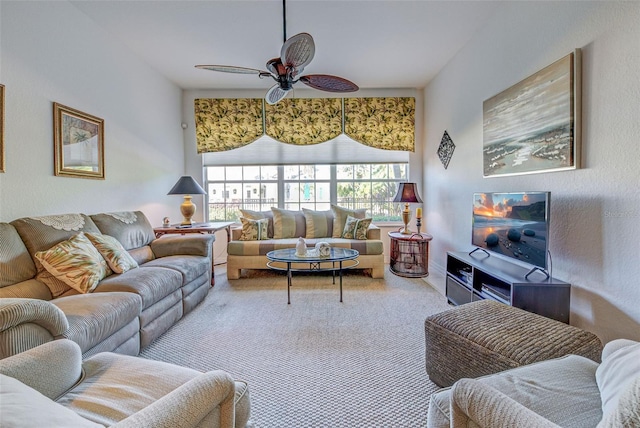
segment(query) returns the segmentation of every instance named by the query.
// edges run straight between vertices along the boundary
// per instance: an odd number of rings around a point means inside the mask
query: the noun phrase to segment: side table
[[[424,233],[403,234],[399,232],[388,232],[391,247],[390,252],[390,271],[397,275],[405,277],[425,277],[429,275],[428,268],[428,255],[429,243],[432,239],[431,235]]]
[[[227,237],[227,242],[229,242],[231,238],[231,227],[235,222],[210,222],[206,223],[195,223],[190,226],[183,226],[179,224],[175,224],[168,226],[155,227],[154,232],[157,239],[166,234],[185,234],[190,233],[213,234],[219,230],[226,229]],[[213,286],[215,281],[214,278],[214,270],[213,249],[212,251],[212,270],[211,285]]]

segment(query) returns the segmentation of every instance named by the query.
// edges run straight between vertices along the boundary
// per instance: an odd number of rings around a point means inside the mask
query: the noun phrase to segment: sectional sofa
[[[294,248],[300,237],[305,238],[307,246],[313,247],[317,242],[327,242],[332,246],[355,249],[360,253],[358,269],[366,269],[370,271],[373,278],[384,278],[384,263],[383,244],[380,238],[380,229],[371,223],[371,219],[365,218],[366,210],[352,210],[333,205],[329,211],[316,211],[303,208],[299,211],[272,208],[264,211],[241,210],[242,228],[232,228],[232,235],[227,247],[227,279],[240,279],[242,269],[268,269],[266,254],[274,249]],[[354,233],[359,224],[365,226],[362,234]],[[349,217],[353,220],[354,229],[349,233]],[[262,233],[257,223],[263,223],[266,233]]]
[[[133,356],[166,331],[205,298],[210,288],[213,235],[171,235],[156,239],[148,219],[139,211],[86,215],[81,213],[20,218],[10,223],[0,223],[0,359],[58,338],[67,338],[78,344],[84,358],[106,350]],[[94,244],[96,249],[101,247],[91,240],[108,240],[121,246],[120,251],[113,250],[110,254],[127,263],[113,267],[98,255],[99,263],[88,247],[84,259],[70,260],[65,267],[59,259],[85,253],[76,249],[68,250],[68,246]],[[83,289],[89,283],[91,289]]]

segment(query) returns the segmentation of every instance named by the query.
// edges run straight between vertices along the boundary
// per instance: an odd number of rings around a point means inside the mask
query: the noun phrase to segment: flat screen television
[[[537,267],[531,270],[542,270],[547,274],[547,260],[549,225],[550,192],[510,192],[508,193],[474,193],[473,205],[472,244],[487,251],[503,255]]]

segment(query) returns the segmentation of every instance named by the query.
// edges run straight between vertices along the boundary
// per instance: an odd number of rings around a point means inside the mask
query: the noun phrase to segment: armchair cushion
[[[0,403],[2,403],[2,426],[6,428],[38,428],[47,426],[52,427],[76,427],[80,428],[89,427],[93,428],[98,427],[103,428],[103,425],[96,424],[83,418],[74,412],[53,401],[30,387],[11,377],[0,374]]]
[[[127,423],[126,418],[143,410],[144,414],[132,417],[131,426],[135,426],[134,421],[148,419],[144,426],[194,426],[184,423],[170,424],[183,417],[195,419],[201,418],[219,406],[219,426],[232,426],[236,395],[234,382],[226,373],[218,371],[204,373],[162,362],[108,353],[100,353],[86,360],[83,364],[85,375],[82,381],[57,400],[61,404],[89,420],[108,426],[121,422]],[[164,417],[169,417],[168,421],[162,422]],[[182,414],[171,416],[172,412]],[[149,406],[153,406],[150,410],[146,410]]]

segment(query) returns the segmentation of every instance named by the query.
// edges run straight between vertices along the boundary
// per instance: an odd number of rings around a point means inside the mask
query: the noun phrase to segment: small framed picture
[[[53,103],[54,131],[54,172],[56,176],[62,176],[97,179],[105,179],[104,162],[104,120],[99,118],[57,103]]]

